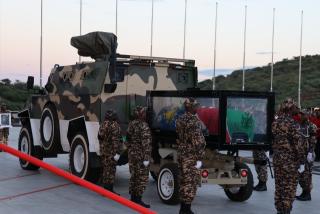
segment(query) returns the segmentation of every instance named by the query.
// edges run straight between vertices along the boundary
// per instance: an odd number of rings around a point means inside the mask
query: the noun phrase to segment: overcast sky
[[[299,55],[300,23],[300,12],[304,9],[303,54],[320,54],[320,12],[320,0],[219,0],[218,17],[217,58],[217,69],[223,73],[242,67],[243,52],[244,6],[248,4],[247,37],[247,47],[246,64],[251,67],[265,65],[271,61],[272,9],[276,7],[275,44],[275,61]],[[7,77],[14,79],[25,80],[28,75],[34,75],[38,83],[40,39],[40,0],[0,0],[0,79]],[[54,64],[67,65],[75,63],[78,58],[76,50],[70,44],[70,38],[79,34],[79,0],[44,0],[44,37],[43,68],[45,81]],[[215,0],[188,0],[187,32],[186,43],[186,58],[195,59],[199,70],[204,71],[199,74],[200,79],[208,77],[213,66],[213,46],[214,32]],[[118,53],[138,55],[149,55],[150,47],[151,0],[119,0],[118,23]],[[154,15],[154,56],[182,58],[183,46],[184,0],[155,0]],[[115,32],[115,0],[83,0],[83,33],[94,31]]]

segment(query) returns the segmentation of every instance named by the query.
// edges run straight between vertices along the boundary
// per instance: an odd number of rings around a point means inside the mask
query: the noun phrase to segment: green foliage
[[[295,57],[292,59],[284,59],[281,61],[274,64],[274,75],[273,90],[276,94],[276,103],[278,104],[287,97],[292,97],[297,101],[298,91],[298,81],[299,61],[299,57]],[[307,55],[302,58],[302,71],[301,94],[301,103],[302,107],[311,107],[320,105],[320,55]],[[245,87],[247,91],[270,91],[270,74],[271,68],[269,63],[269,65],[246,70],[246,74]],[[216,78],[216,90],[242,90],[242,70],[237,70],[223,78],[219,77]],[[198,83],[198,87],[204,90],[208,90],[212,88],[212,80],[206,80]]]
[[[3,103],[7,104],[9,110],[21,110],[23,109],[26,102],[29,97],[33,92],[34,91],[28,91],[26,88],[26,83],[25,83],[18,81],[14,82],[16,83],[11,84],[11,81],[2,81],[5,84],[0,84],[0,102]]]

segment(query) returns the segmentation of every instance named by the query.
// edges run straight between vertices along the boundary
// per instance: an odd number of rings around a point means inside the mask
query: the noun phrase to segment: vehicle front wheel
[[[20,132],[18,144],[18,150],[31,156],[32,156],[41,160],[43,159],[42,155],[42,151],[40,149],[36,149],[36,148],[33,144],[32,134],[28,128],[26,127],[22,127]],[[20,165],[22,169],[27,170],[38,170],[40,167],[37,166],[32,164],[29,162],[22,159],[19,159]]]
[[[160,198],[165,204],[174,205],[179,203],[179,181],[178,183],[179,176],[179,172],[178,165],[175,163],[167,163],[162,166],[159,173],[157,181],[157,188],[158,194]]]
[[[242,169],[247,171],[246,177],[247,175],[247,184],[244,185],[239,187],[233,187],[225,188],[224,190],[228,198],[233,201],[238,202],[242,202],[247,200],[251,197],[253,190],[253,177],[252,173],[250,169],[246,164],[242,163],[237,163],[234,170],[238,173],[240,174]]]
[[[70,157],[69,163],[70,167],[71,173],[83,179],[93,182],[97,182],[100,176],[100,168],[96,168],[90,167],[90,158],[88,144],[86,138],[83,133],[79,133],[74,137],[71,144]]]

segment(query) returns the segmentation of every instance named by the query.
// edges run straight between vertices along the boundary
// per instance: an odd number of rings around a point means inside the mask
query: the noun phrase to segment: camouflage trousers
[[[200,180],[200,170],[199,170],[195,168],[196,162],[194,159],[190,158],[182,158],[179,160],[180,180],[180,198],[181,202],[183,202],[187,204],[191,204],[196,194],[197,188],[197,186]]]
[[[150,166],[146,167],[143,165],[143,161],[130,161],[130,158],[129,160],[129,170],[131,175],[129,185],[129,194],[131,195],[138,196],[142,196],[145,190],[148,183],[149,175],[149,167]]]
[[[276,156],[275,154],[273,159],[274,163],[275,185],[275,206],[277,210],[277,211],[290,210],[292,209],[292,205],[294,200],[295,200],[296,192],[298,181],[298,172],[297,167],[293,160],[286,160],[286,162],[282,162],[278,161]]]
[[[267,165],[259,165],[255,164],[255,169],[257,173],[258,177],[258,180],[262,182],[267,182],[268,178],[268,176]],[[263,161],[268,159],[266,155],[265,151],[261,150],[253,150],[253,159],[256,160]]]
[[[9,128],[2,128],[4,129],[0,129],[0,141],[2,141],[2,143],[6,144],[7,146],[8,142]]]
[[[114,184],[116,171],[117,162],[114,159],[112,155],[103,155],[102,158],[103,171],[102,174],[102,182],[104,185],[109,184]]]
[[[312,168],[313,164],[308,162],[305,165],[305,171],[301,173],[299,173],[299,183],[301,187],[304,191],[306,191],[310,192],[312,188]]]

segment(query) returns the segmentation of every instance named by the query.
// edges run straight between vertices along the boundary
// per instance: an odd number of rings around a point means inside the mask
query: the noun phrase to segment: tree
[[[0,80],[6,85],[10,85],[11,84],[11,80],[7,78]]]

